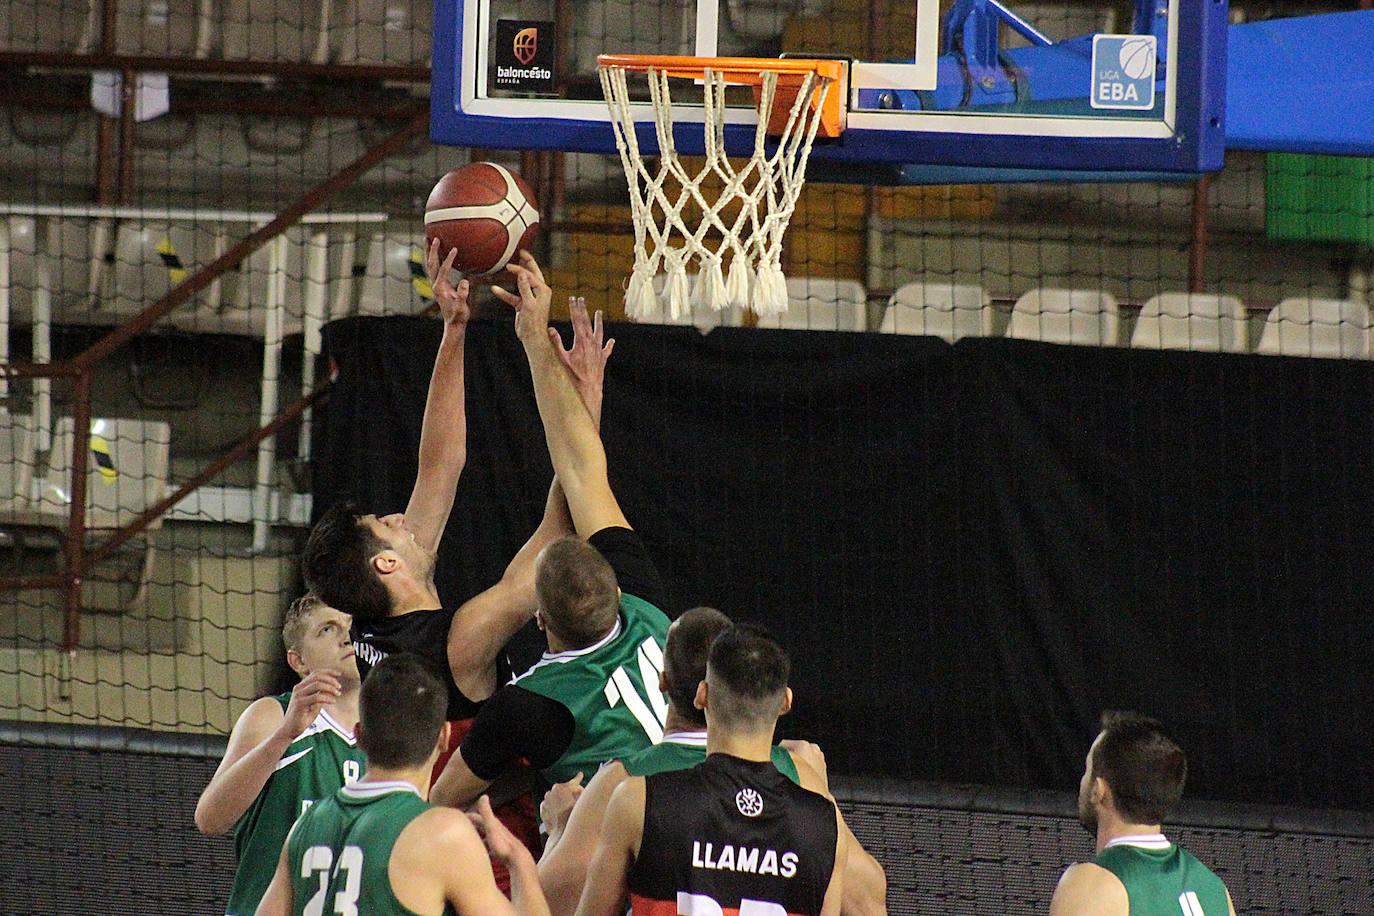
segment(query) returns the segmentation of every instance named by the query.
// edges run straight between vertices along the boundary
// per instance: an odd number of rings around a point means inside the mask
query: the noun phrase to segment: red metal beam
[[[212,75],[227,75],[313,77],[328,80],[369,80],[408,83],[429,83],[431,68],[370,64],[318,64],[288,61],[261,61],[117,54],[103,51],[98,53],[81,55],[57,52],[22,52],[0,51],[0,65],[74,71],[112,70],[121,71],[128,69],[141,72],[194,73]]]

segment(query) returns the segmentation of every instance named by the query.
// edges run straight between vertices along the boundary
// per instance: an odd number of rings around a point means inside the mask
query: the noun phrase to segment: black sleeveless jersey
[[[819,913],[834,869],[837,840],[836,813],[832,802],[791,782],[770,763],[753,762],[718,753],[692,769],[647,776],[643,834],[639,854],[628,875],[633,916],[783,916],[814,916]]]

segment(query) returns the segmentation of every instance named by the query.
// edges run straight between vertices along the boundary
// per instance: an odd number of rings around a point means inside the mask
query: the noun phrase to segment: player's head
[[[351,619],[348,615],[330,606],[313,593],[306,593],[291,604],[283,617],[282,634],[289,666],[302,678],[317,670],[334,671],[344,683],[356,685],[360,679],[350,635]]]
[[[671,709],[687,720],[703,728],[706,723],[703,713],[695,704],[698,685],[705,679],[708,659],[713,642],[732,622],[722,611],[708,607],[696,607],[685,612],[669,626],[664,652],[664,666],[659,685],[668,698]]]
[[[448,694],[444,684],[420,658],[407,653],[395,653],[387,656],[371,669],[360,692],[357,740],[367,757],[369,766],[390,769],[411,769],[427,765],[438,750],[439,742],[446,727],[445,718]]]
[[[596,642],[612,630],[617,619],[620,593],[615,574],[610,565],[594,547],[572,535],[554,540],[543,548],[537,560],[535,582],[538,620],[551,636],[555,636],[569,649],[584,648]]]
[[[419,547],[398,516],[379,517],[359,513],[352,503],[336,503],[327,510],[312,529],[304,551],[303,574],[308,587],[330,604],[346,609],[360,620],[374,620],[390,615],[392,599],[385,577],[396,574],[428,577],[433,573],[433,556]]]
[[[711,646],[704,685],[698,691],[696,704],[704,709],[709,728],[747,734],[772,733],[778,717],[791,709],[791,691],[788,685],[790,662],[785,651],[763,628],[748,624],[735,624],[722,631]]]
[[[1102,715],[1101,729],[1087,755],[1084,775],[1080,786],[1079,809],[1080,820],[1090,832],[1096,832],[1101,810],[1108,806],[1128,824],[1160,825],[1182,795],[1187,772],[1186,755],[1172,736],[1158,720],[1132,712],[1107,712]]]

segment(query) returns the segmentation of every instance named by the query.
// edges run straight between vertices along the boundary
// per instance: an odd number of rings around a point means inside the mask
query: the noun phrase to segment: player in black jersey
[[[706,679],[699,685],[696,700],[707,720],[707,760],[694,768],[626,779],[612,795],[577,916],[614,916],[628,890],[634,916],[719,916],[726,911],[745,916],[837,916],[840,910],[847,851],[838,810],[830,799],[791,783],[770,761],[776,719],[790,707],[789,662],[781,647],[759,628],[741,624],[725,630],[711,646]]]
[[[444,320],[444,331],[434,365],[421,430],[417,476],[405,512],[381,517],[361,513],[349,505],[333,505],[315,525],[306,547],[303,564],[306,582],[328,603],[352,614],[359,669],[364,676],[385,655],[403,651],[419,655],[449,683],[449,721],[469,720],[510,672],[497,670],[504,645],[534,614],[534,562],[542,546],[574,530],[562,489],[555,477],[539,528],[511,562],[500,582],[455,609],[444,609],[433,580],[438,546],[451,511],[466,452],[466,434],[463,348],[469,315],[468,281],[450,282],[452,255],[440,265],[435,242],[427,255],[427,271]],[[593,329],[584,311],[574,314],[574,344],[571,352],[555,347],[588,411],[599,421],[604,364],[611,347],[601,347],[600,328]]]
[[[610,799],[615,789],[629,776],[692,768],[707,757],[706,719],[695,705],[697,686],[705,677],[710,649],[716,637],[732,625],[728,616],[713,607],[695,607],[681,614],[669,628],[659,685],[668,705],[664,738],[659,744],[601,767],[584,789],[570,781],[557,784],[545,797],[539,810],[548,835],[539,865],[541,883],[554,916],[571,916],[576,910]],[[848,848],[841,916],[886,916],[886,878],[882,867],[860,844],[846,825],[842,832]],[[805,788],[828,794],[824,758],[819,748],[809,742],[788,740],[773,747],[771,759],[780,771]]]

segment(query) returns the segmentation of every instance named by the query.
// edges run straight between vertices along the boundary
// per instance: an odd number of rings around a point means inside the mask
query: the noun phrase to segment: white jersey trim
[[[315,719],[297,738],[293,740],[292,744],[306,737],[329,731],[334,733],[349,746],[356,746],[356,740],[355,735],[348,731],[335,719],[330,714],[327,709],[322,709]]]
[[[707,734],[705,730],[699,731],[682,731],[664,735],[661,744],[675,744],[684,746],[705,748],[707,744]]]
[[[539,661],[528,670],[513,680],[517,681],[526,676],[542,666],[567,662],[593,653],[609,644],[622,634],[622,623],[618,613],[615,625],[607,635],[592,645],[579,649],[567,650],[557,653],[545,652]]]
[[[1161,850],[1170,848],[1173,844],[1161,833],[1154,834],[1132,835],[1117,837],[1111,840],[1105,845],[1104,849],[1119,846],[1129,846],[1147,849],[1157,849]]]
[[[339,790],[343,796],[357,800],[363,800],[377,797],[396,792],[408,792],[420,798],[420,792],[415,786],[407,782],[399,780],[390,780],[370,782],[364,780],[346,785]]]

